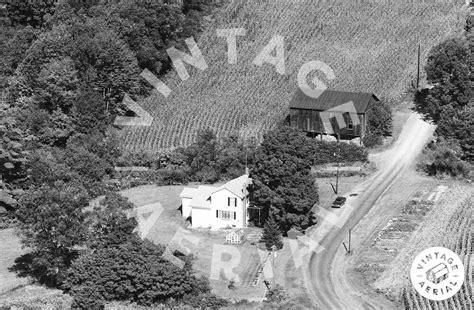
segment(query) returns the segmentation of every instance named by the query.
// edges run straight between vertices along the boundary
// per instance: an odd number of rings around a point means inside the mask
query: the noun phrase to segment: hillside
[[[350,91],[373,92],[381,98],[396,100],[406,91],[416,74],[416,58],[418,43],[422,48],[422,65],[432,46],[459,32],[465,24],[461,4],[455,5],[441,0],[435,5],[418,1],[362,1],[355,3],[344,1],[303,1],[264,0],[255,2],[233,1],[219,9],[210,20],[206,30],[199,39],[198,45],[208,65],[208,70],[201,71],[186,65],[191,77],[186,81],[181,81],[174,70],[162,80],[174,91],[167,98],[157,93],[139,104],[155,118],[151,127],[134,127],[124,128],[121,133],[125,148],[131,151],[154,150],[190,144],[199,128],[212,127],[219,135],[237,132],[244,136],[257,136],[274,125],[286,116],[288,102],[297,87],[297,72],[304,63],[316,60],[323,61],[334,70],[336,78],[329,82],[320,72],[316,75],[323,80],[329,88]],[[261,67],[251,63],[274,35],[284,36],[286,73],[281,76],[273,65],[265,64]],[[228,64],[225,38],[216,37],[216,28],[246,28],[247,35],[237,37],[238,61],[235,65]]]

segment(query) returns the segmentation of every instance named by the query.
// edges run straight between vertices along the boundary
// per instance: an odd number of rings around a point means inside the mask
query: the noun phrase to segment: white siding
[[[192,199],[190,198],[182,198],[182,213],[184,218],[188,218],[190,215],[191,217],[192,209],[190,206],[190,203]]]
[[[219,191],[212,194],[211,205],[212,210],[210,215],[212,219],[212,229],[216,229],[230,227],[242,228],[246,227],[247,222],[245,216],[246,218],[246,212],[244,212],[244,205],[242,200],[231,192],[226,189],[223,189]],[[216,211],[227,211],[231,212],[231,219],[222,219],[216,217]],[[235,206],[231,205],[230,207],[228,204],[228,198],[237,199],[237,205]],[[235,212],[236,217],[233,216],[234,212]]]
[[[207,209],[203,209],[193,208],[192,213],[192,228],[209,228],[211,227],[212,215],[211,210]]]

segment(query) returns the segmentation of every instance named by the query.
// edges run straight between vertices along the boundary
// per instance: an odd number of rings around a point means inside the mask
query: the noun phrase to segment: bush
[[[367,127],[367,131],[376,135],[384,136],[391,135],[392,131],[392,111],[390,106],[386,100],[382,100],[375,104],[368,110],[367,115],[368,122]]]
[[[273,246],[275,246],[276,250],[279,250],[283,248],[283,243],[281,233],[279,226],[272,216],[270,215],[268,219],[265,223],[262,236],[261,241],[265,243],[266,249],[270,251],[273,250]]]
[[[304,155],[311,159],[313,166],[337,162],[343,163],[366,162],[368,161],[368,154],[366,150],[362,147],[355,144],[347,143],[330,142],[324,141],[319,141],[314,139],[309,141],[312,143],[308,153]]]
[[[419,166],[425,172],[432,176],[441,176],[446,175],[454,177],[459,176],[467,176],[469,173],[469,169],[467,163],[461,160],[460,155],[461,157],[462,152],[456,140],[445,140],[441,137],[438,142],[430,142],[423,152],[423,158]]]
[[[381,145],[383,141],[383,137],[381,134],[375,133],[369,133],[364,137],[363,142],[364,146],[369,147],[367,148],[375,147]]]
[[[24,296],[5,298],[0,301],[0,309],[70,309],[72,301],[71,296],[65,295],[61,291],[57,290],[50,290],[40,295],[36,295],[28,296],[28,294],[24,294]]]
[[[161,183],[168,185],[182,184],[186,184],[188,179],[188,177],[187,172],[183,169],[161,169],[156,172],[161,176]]]

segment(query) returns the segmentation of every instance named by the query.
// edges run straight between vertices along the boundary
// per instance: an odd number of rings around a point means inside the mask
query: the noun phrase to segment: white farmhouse
[[[213,230],[230,227],[237,228],[243,228],[247,227],[248,219],[249,194],[246,188],[252,183],[252,179],[246,174],[232,180],[221,186],[200,186],[197,188],[184,188],[180,195],[182,202],[182,213],[184,218],[191,217],[192,228],[209,228]]]

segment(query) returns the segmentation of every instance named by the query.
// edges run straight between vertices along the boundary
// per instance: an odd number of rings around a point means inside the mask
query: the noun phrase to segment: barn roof
[[[299,88],[290,102],[290,108],[301,109],[305,109],[323,111],[331,109],[349,102],[353,102],[357,113],[366,113],[370,101],[373,97],[376,101],[380,100],[373,94],[360,92],[349,92],[333,90],[324,90],[316,99],[307,95]]]

